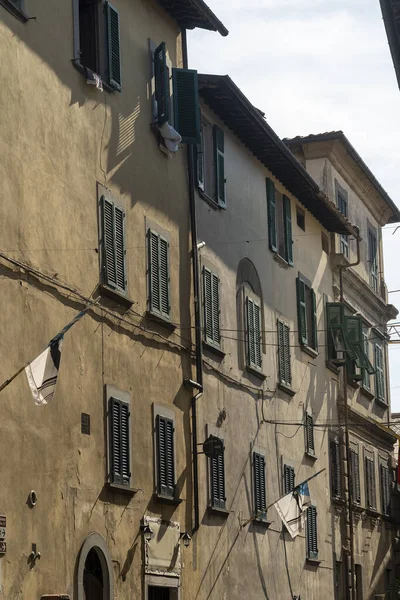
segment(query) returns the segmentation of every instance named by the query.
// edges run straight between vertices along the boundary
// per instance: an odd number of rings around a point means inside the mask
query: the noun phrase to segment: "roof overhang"
[[[209,75],[199,74],[199,93],[205,102],[235,134],[257,159],[271,171],[290,193],[294,195],[315,217],[328,231],[356,236],[357,232],[323,192],[301,164],[268,124],[263,117],[261,112],[253,106],[240,90],[228,76]]]
[[[400,0],[380,0],[382,14],[390,49],[395,70],[398,84],[400,88]]]
[[[218,32],[223,36],[227,36],[229,32],[223,24],[211,10],[203,0],[158,0],[160,5],[178,22],[181,28],[186,29],[190,29],[199,28]]]

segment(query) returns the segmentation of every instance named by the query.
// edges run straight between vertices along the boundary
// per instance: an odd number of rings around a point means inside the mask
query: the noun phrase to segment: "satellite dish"
[[[203,444],[203,451],[206,456],[210,458],[215,458],[223,454],[224,450],[223,440],[212,435],[210,435]]]

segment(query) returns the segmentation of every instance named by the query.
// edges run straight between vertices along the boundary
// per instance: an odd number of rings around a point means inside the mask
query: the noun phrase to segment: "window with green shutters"
[[[200,140],[196,147],[197,181],[198,188],[206,195],[206,197],[216,203],[220,208],[226,208],[226,189],[225,166],[225,152],[224,131],[217,125],[212,125],[205,120],[202,120],[200,131]]]
[[[331,494],[333,499],[342,499],[341,467],[340,452],[340,446],[339,441],[335,439],[330,439],[330,470],[331,490]]]
[[[211,501],[211,507],[219,509],[226,509],[225,480],[225,467],[224,463],[225,447],[224,450],[220,455],[209,459],[210,463],[210,479]]]
[[[205,137],[205,133],[206,125],[201,121],[200,130],[200,138],[199,142],[196,147],[196,162],[197,184],[199,189],[205,192]]]
[[[257,452],[253,452],[253,472],[254,494],[254,510],[256,519],[262,520],[266,520],[266,489],[265,466],[265,456]]]
[[[284,494],[287,494],[293,490],[295,486],[295,474],[294,467],[290,465],[286,464],[284,464],[283,476],[283,480]]]
[[[198,75],[196,70],[172,68],[172,72],[174,107],[174,128],[182,136],[182,143],[191,144],[199,144],[200,140],[200,113],[198,97]]]
[[[214,154],[215,176],[215,181],[216,199],[219,206],[225,206],[225,175],[224,152],[224,132],[219,126],[214,125],[213,131],[214,139]]]
[[[203,288],[204,310],[204,325],[205,341],[210,344],[220,349],[220,281],[218,276],[206,267],[203,267]]]
[[[166,48],[165,42],[162,42],[154,51],[153,59],[154,63],[155,93],[155,98],[157,105],[157,125],[160,127],[170,120],[170,90],[169,71],[167,63]]]
[[[291,387],[291,366],[290,343],[290,329],[286,324],[278,320],[278,361],[279,383]]]
[[[109,443],[110,483],[112,483],[130,487],[131,478],[130,461],[130,408],[128,403],[124,402],[117,398],[111,397],[109,400]]]
[[[262,365],[261,334],[261,308],[259,303],[247,296],[246,301],[246,334],[247,356],[247,366],[254,369],[261,371]]]
[[[156,441],[157,463],[157,490],[159,495],[170,497],[174,497],[175,493],[175,468],[174,445],[174,424],[173,420],[164,416],[158,414],[156,417]]]
[[[337,191],[337,204],[339,212],[341,212],[343,216],[347,218],[348,214],[348,207],[347,196],[343,192]],[[347,258],[349,258],[349,243],[347,235],[342,234],[340,237],[340,252]]]
[[[351,480],[352,484],[351,486],[353,503],[357,504],[361,504],[361,494],[360,475],[359,456],[358,452],[353,448],[350,449],[351,471]]]
[[[363,372],[365,371],[369,374],[373,374],[375,370],[364,350],[365,345],[362,328],[362,322],[361,317],[355,316],[345,316],[344,319],[345,330],[353,352],[354,354],[354,358],[347,357],[347,371],[348,377],[359,382],[363,380]]]
[[[126,269],[125,217],[125,213],[123,209],[108,199],[103,195],[100,200],[101,204],[101,211],[102,233],[101,237],[102,255],[103,283],[107,286],[117,291],[125,293],[127,288]]]
[[[318,542],[317,519],[317,510],[316,506],[311,506],[307,508],[306,519],[307,524],[306,528],[307,548],[307,558],[312,559],[318,559]]]
[[[391,510],[391,484],[390,475],[388,467],[384,464],[380,464],[380,480],[381,502],[381,508],[382,514],[386,516],[390,516]]]
[[[108,79],[110,86],[120,91],[122,83],[121,68],[120,43],[120,31],[119,14],[116,8],[106,1],[107,21],[107,26],[108,42],[107,46],[108,54]]]
[[[270,178],[266,178],[266,184],[267,206],[268,224],[269,244],[270,250],[278,254],[290,265],[293,265],[293,243],[292,230],[291,203],[290,199],[276,190],[274,182]]]
[[[377,242],[377,238],[376,231],[369,227],[368,232],[368,267],[370,278],[370,285],[376,293],[378,290],[378,261]]]
[[[375,510],[377,506],[376,505],[376,491],[375,468],[375,464],[373,458],[370,456],[365,456],[365,480],[366,502],[367,508]]]
[[[385,380],[385,373],[384,362],[383,347],[381,344],[375,343],[375,394],[376,398],[385,403],[386,403]]]
[[[298,322],[299,340],[301,345],[308,347],[316,351],[318,350],[318,334],[317,323],[316,300],[316,296],[314,291],[306,280],[300,276],[296,279],[297,301]]]
[[[363,378],[362,382],[363,388],[369,391],[371,391],[371,378],[370,374],[366,368],[362,369]],[[368,332],[363,330],[362,335],[364,352],[369,361],[369,345],[370,347],[369,341]]]
[[[170,319],[170,279],[169,256],[169,244],[168,240],[156,231],[148,229],[148,270],[149,292],[149,309],[151,313],[166,319]]]
[[[306,442],[306,453],[315,456],[315,451],[314,428],[314,423],[312,415],[306,412],[305,419]]]

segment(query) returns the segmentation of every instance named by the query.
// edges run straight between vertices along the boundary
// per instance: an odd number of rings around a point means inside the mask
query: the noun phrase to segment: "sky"
[[[398,139],[400,119],[400,96],[378,0],[293,0],[207,0],[210,7],[231,33],[225,38],[217,33],[199,30],[190,33],[188,40],[190,66],[203,73],[228,74],[252,103],[266,114],[267,121],[281,138],[335,130],[342,130],[396,204],[400,207],[400,145]],[[393,227],[383,232],[385,267],[385,278],[389,291],[400,289],[399,253],[400,249],[400,228],[395,234]],[[390,347],[390,380],[392,412],[400,412],[400,345]],[[389,294],[389,301],[400,308],[400,293]]]

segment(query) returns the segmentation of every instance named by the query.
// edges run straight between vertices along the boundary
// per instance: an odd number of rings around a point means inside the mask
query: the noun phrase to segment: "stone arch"
[[[77,600],[91,600],[86,597],[84,584],[85,574],[85,568],[88,560],[92,560],[97,558],[101,569],[102,595],[101,600],[113,600],[114,596],[114,590],[113,569],[112,564],[106,544],[105,540],[98,534],[93,532],[88,535],[83,544],[79,553],[77,573]]]
[[[238,328],[239,332],[244,332],[246,328],[245,319],[245,297],[249,289],[257,296],[260,302],[261,310],[261,327],[262,351],[265,355],[266,342],[265,329],[264,325],[265,321],[265,313],[261,282],[257,271],[252,261],[249,258],[245,257],[240,260],[237,268],[236,285],[236,297],[237,319]],[[240,365],[244,368],[246,363],[245,346],[244,342],[237,345],[238,353],[238,360]]]

